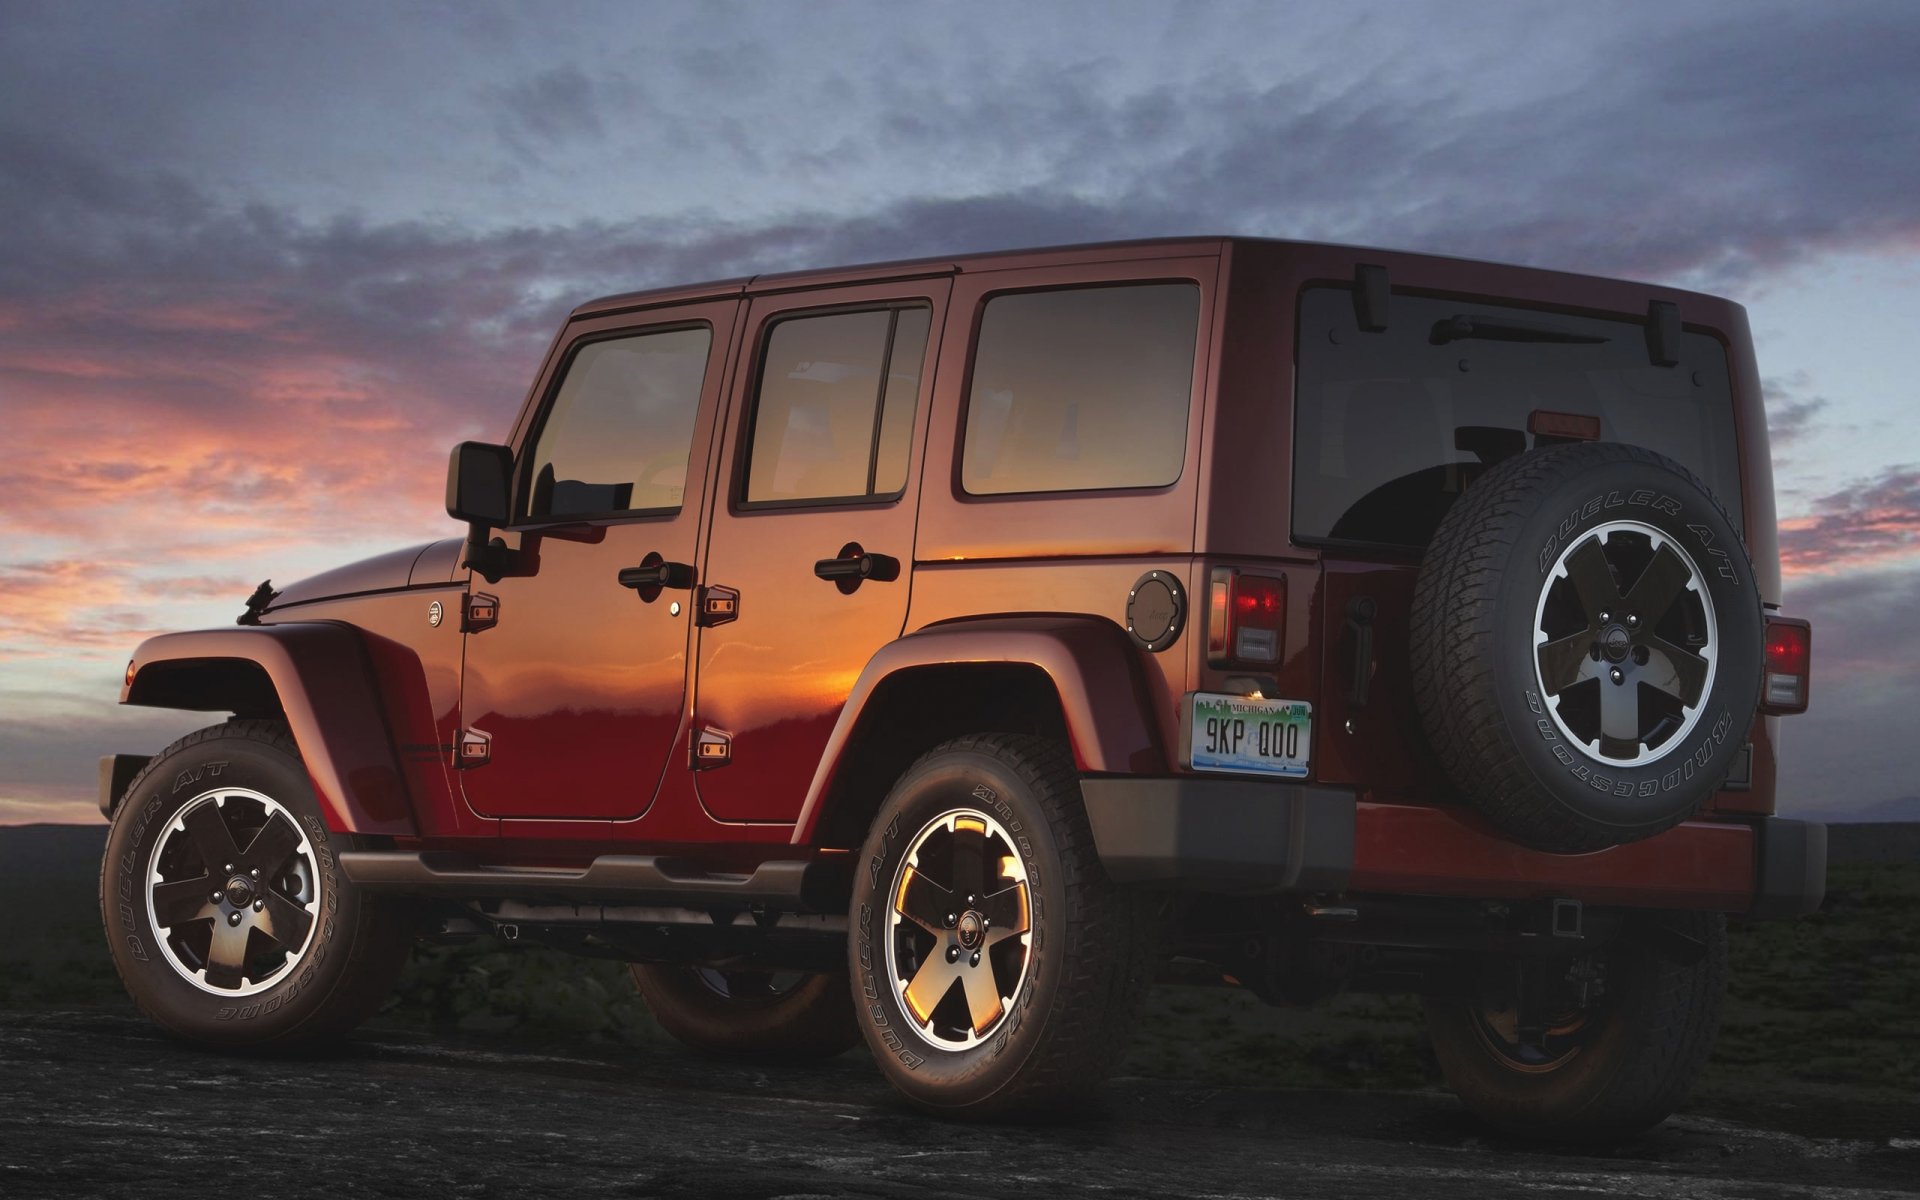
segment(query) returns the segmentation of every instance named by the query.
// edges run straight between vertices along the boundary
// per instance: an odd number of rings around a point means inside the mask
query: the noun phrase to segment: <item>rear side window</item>
[[[766,340],[754,410],[745,492],[747,504],[859,499],[898,494],[905,485],[915,407],[929,333],[931,310],[923,307],[833,313],[784,319],[773,326]]]
[[[703,326],[651,332],[592,342],[575,351],[535,443],[527,517],[538,519],[678,509],[682,503],[689,453],[711,346],[711,330]]]
[[[985,305],[974,355],[961,465],[961,483],[967,493],[979,495],[1166,486],[1179,479],[1184,458],[1200,303],[1199,287],[1191,284],[1150,284],[1007,294],[994,297]]]
[[[1597,425],[1599,440],[1637,445],[1668,455],[1701,476],[1740,526],[1739,468],[1728,367],[1722,344],[1704,333],[1683,332],[1677,367],[1650,365],[1644,325],[1441,297],[1393,294],[1386,331],[1360,332],[1349,288],[1306,289],[1300,302],[1293,518],[1295,539],[1417,549],[1426,546],[1451,503],[1487,468],[1508,457],[1554,441],[1572,424]]]

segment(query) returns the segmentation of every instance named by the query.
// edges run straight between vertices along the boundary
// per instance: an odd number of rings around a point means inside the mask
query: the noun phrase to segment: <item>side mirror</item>
[[[455,445],[450,456],[446,492],[446,508],[450,516],[475,526],[484,526],[488,529],[506,525],[510,518],[512,460],[510,448],[503,446],[469,441]]]
[[[476,570],[490,582],[497,582],[512,567],[514,556],[500,539],[489,540],[490,530],[510,523],[512,458],[509,447],[477,442],[464,442],[455,446],[450,456],[445,505],[450,516],[468,523],[469,530],[462,565]]]

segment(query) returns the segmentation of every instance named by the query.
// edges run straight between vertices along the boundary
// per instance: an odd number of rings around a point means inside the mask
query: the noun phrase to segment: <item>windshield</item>
[[[1361,333],[1348,287],[1316,287],[1302,293],[1299,316],[1293,521],[1296,541],[1423,549],[1452,501],[1491,465],[1525,450],[1597,431],[1599,440],[1637,445],[1668,455],[1701,476],[1741,529],[1738,462],[1727,361],[1721,342],[1704,333],[1683,332],[1677,367],[1650,365],[1644,323],[1564,315],[1455,298],[1393,294],[1387,330]]]

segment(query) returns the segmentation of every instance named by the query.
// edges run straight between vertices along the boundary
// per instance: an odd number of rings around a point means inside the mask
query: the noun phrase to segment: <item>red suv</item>
[[[1305,243],[1211,238],[1076,247],[777,275],[611,297],[580,306],[558,334],[505,444],[455,447],[446,506],[469,532],[254,594],[235,628],[153,637],[128,664],[123,703],[232,713],[158,753],[103,761],[104,912],[114,958],[133,998],[167,1030],[214,1046],[290,1046],[345,1032],[379,1004],[416,935],[479,929],[627,961],[662,1026],[704,1050],[787,1057],[836,1054],[864,1038],[891,1083],[926,1109],[986,1115],[1048,1107],[1099,1086],[1155,967],[1177,956],[1280,1004],[1356,988],[1421,994],[1440,1066],[1469,1108],[1500,1128],[1545,1136],[1609,1137],[1656,1123],[1681,1102],[1708,1055],[1726,987],[1726,918],[1806,914],[1824,890],[1824,827],[1774,817],[1776,718],[1807,706],[1809,626],[1782,614],[1766,423],[1744,310],[1708,295],[1509,266]]]

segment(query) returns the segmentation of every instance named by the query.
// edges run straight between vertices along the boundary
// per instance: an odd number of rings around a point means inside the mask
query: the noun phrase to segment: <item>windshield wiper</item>
[[[1509,318],[1466,314],[1457,314],[1436,322],[1432,328],[1429,341],[1434,345],[1442,345],[1461,340],[1488,340],[1512,342],[1583,344],[1597,344],[1607,342],[1608,338],[1545,324]]]

